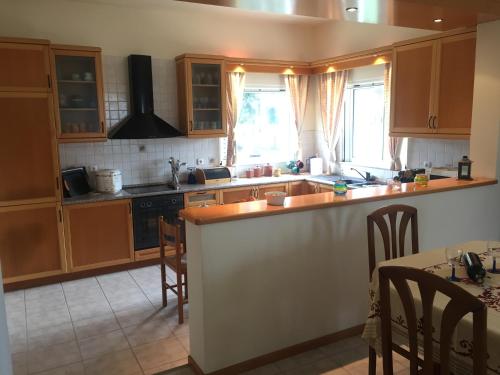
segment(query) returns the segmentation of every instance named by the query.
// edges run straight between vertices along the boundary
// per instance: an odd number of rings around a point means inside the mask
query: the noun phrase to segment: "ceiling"
[[[337,20],[390,25],[443,31],[463,27],[474,26],[481,23],[500,19],[500,0],[176,0],[176,1],[226,7],[269,14],[274,14],[294,16],[302,16],[325,20]],[[346,10],[351,7],[357,9],[351,13]],[[440,18],[441,22],[434,22]]]

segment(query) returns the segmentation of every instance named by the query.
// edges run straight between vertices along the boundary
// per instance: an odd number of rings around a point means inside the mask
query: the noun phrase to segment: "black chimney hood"
[[[108,138],[113,139],[138,139],[161,138],[167,138],[183,136],[181,132],[154,114],[152,76],[151,57],[143,55],[132,55],[128,56],[130,96],[131,114],[109,131]]]

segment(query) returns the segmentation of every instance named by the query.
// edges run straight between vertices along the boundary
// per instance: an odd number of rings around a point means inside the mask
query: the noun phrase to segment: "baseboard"
[[[363,330],[364,324],[356,326],[334,333],[294,345],[260,356],[238,363],[216,371],[206,374],[202,370],[196,362],[190,355],[188,358],[188,363],[197,375],[231,375],[238,374],[293,356],[319,347],[357,335],[361,334]]]

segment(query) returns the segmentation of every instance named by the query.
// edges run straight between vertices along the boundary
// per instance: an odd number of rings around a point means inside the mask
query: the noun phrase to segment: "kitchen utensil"
[[[88,183],[88,178],[87,173],[85,167],[78,167],[61,171],[63,186],[63,191],[64,197],[72,197],[89,193],[90,191],[90,187]]]
[[[196,184],[197,182],[197,180],[194,172],[195,168],[191,167],[190,167],[188,168],[187,168],[189,172],[188,177],[188,184]]]
[[[448,277],[449,282],[450,281],[460,281],[461,279],[457,277],[456,276],[456,267],[460,264],[463,252],[459,249],[455,247],[449,247],[445,249],[445,253],[448,264],[450,265],[452,269],[452,273],[450,277]]]
[[[269,164],[268,164],[263,167],[263,175],[267,177],[271,177],[273,174],[273,167]]]
[[[347,186],[346,182],[342,180],[337,180],[334,185],[333,190],[336,195],[344,195],[346,194],[348,189]]]
[[[81,77],[79,73],[72,73],[71,76],[72,80],[79,81],[77,80],[81,80]]]
[[[73,95],[72,97],[71,95],[70,101],[71,105],[76,108],[80,108],[85,106],[84,103],[85,103],[84,98],[79,95]]]
[[[83,75],[83,80],[88,81],[92,81],[94,80],[94,76],[92,72],[84,72]]]
[[[186,165],[186,163],[172,157],[169,158],[169,163],[171,167],[172,179],[170,183],[170,184],[174,189],[179,190],[180,186],[179,177],[180,170],[182,166]]]
[[[279,206],[285,205],[284,204],[284,203],[286,196],[286,192],[276,191],[271,191],[269,192],[265,192],[264,196],[265,195],[267,202],[268,205]]]
[[[276,177],[280,177],[282,172],[281,169],[282,168],[277,168],[273,169],[273,176]]]
[[[122,190],[122,175],[120,170],[114,169],[105,169],[103,170],[96,171],[96,191],[104,193],[116,193]]]
[[[196,181],[201,184],[209,184],[226,183],[231,181],[231,174],[229,168],[220,166],[222,167],[200,169],[200,168],[196,169]]]

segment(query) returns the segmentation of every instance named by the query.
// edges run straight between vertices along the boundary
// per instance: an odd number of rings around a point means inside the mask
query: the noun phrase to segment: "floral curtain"
[[[237,123],[238,117],[242,104],[245,82],[245,72],[228,72],[227,75],[226,96],[227,102],[227,129],[228,133],[227,146],[227,155],[226,162],[227,166],[231,166],[235,163],[236,153],[235,128]]]
[[[308,75],[296,75],[290,74],[284,76],[286,89],[289,95],[294,116],[294,121],[297,132],[297,138],[298,139],[296,160],[302,160],[302,144],[301,140],[302,130],[306,108],[307,97],[308,93]]]
[[[340,169],[340,164],[335,150],[340,137],[340,116],[343,104],[345,89],[348,77],[348,71],[342,71],[320,74],[319,89],[320,109],[324,136],[329,152],[328,169],[328,173],[334,173]]]
[[[390,113],[391,85],[391,63],[386,63],[384,71],[384,100],[385,112],[384,116],[385,128],[389,130],[390,122]],[[388,142],[388,146],[391,159],[390,166],[390,170],[394,170],[399,171],[402,167],[401,163],[400,156],[402,145],[403,138],[399,137],[393,137],[389,136]]]

